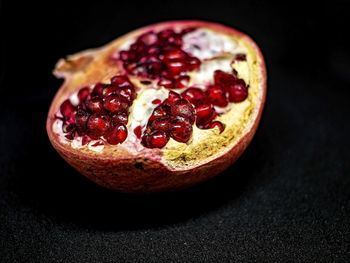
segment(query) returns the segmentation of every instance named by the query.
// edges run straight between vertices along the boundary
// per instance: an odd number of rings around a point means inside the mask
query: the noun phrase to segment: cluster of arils
[[[179,142],[185,143],[188,142],[191,137],[193,129],[192,126],[196,120],[196,122],[198,127],[205,125],[206,129],[218,127],[221,133],[225,128],[221,122],[213,120],[217,115],[211,104],[202,104],[198,107],[194,108],[193,104],[187,99],[183,97],[174,91],[170,91],[167,99],[155,108],[151,116],[148,121],[147,127],[142,137],[142,142],[145,147],[152,148],[161,148],[166,145],[170,137]],[[208,109],[205,108],[205,105],[210,105]]]
[[[155,108],[151,116],[148,121],[147,127],[142,137],[142,142],[145,147],[152,148],[161,148],[166,145],[170,137],[179,142],[187,142],[190,138],[192,134],[192,126],[195,121],[195,110],[192,104],[186,99],[181,98],[181,96],[175,92],[170,91],[167,99]]]
[[[198,128],[210,128],[211,124],[210,123],[217,115],[215,111],[214,106],[222,107],[226,107],[230,101],[235,103],[243,101],[247,98],[248,94],[248,87],[243,79],[239,79],[235,71],[231,74],[219,70],[214,71],[214,83],[207,86],[205,90],[199,89],[201,88],[191,87],[187,89],[182,93],[182,97],[186,99],[196,106],[197,124]]]
[[[230,74],[217,69],[214,73],[214,82],[208,85],[204,89],[196,87],[187,88],[190,78],[186,72],[198,69],[202,62],[197,58],[192,56],[181,49],[183,36],[195,29],[187,28],[178,33],[171,29],[166,29],[156,33],[152,31],[145,33],[138,37],[128,50],[119,51],[119,57],[127,73],[135,76],[158,80],[158,86],[162,86],[168,89],[187,89],[180,94],[170,91],[168,98],[158,105],[149,119],[145,131],[141,135],[142,127],[137,127],[134,132],[138,138],[142,138],[142,144],[149,148],[161,148],[165,146],[170,138],[183,143],[189,142],[193,130],[192,125],[196,122],[197,127],[201,129],[210,129],[216,127],[222,132],[225,128],[223,124],[215,119],[218,115],[215,107],[225,108],[230,102],[240,102],[246,99],[248,95],[248,87],[243,79],[239,79],[235,70]],[[62,128],[66,138],[72,140],[77,136],[82,136],[82,144],[85,145],[93,139],[102,139],[111,144],[116,144],[124,142],[128,134],[127,126],[129,110],[136,95],[135,88],[126,75],[120,75],[112,78],[110,84],[97,83],[92,90],[86,86],[78,91],[79,102],[77,106],[73,105],[69,99],[63,102],[60,108],[63,124]],[[233,62],[246,60],[245,54],[237,54]]]
[[[125,69],[128,73],[136,76],[154,79],[159,79],[158,85],[167,88],[183,88],[187,86],[189,79],[185,72],[198,69],[201,63],[199,59],[190,55],[181,49],[183,35],[195,29],[193,28],[187,28],[178,33],[171,29],[167,29],[156,33],[152,31],[139,36],[129,49],[120,51],[119,57],[122,62]]]
[[[129,108],[132,104],[136,94],[134,86],[130,81],[128,77],[123,75],[112,77],[110,84],[104,84],[100,83],[96,84],[92,90],[86,87],[80,89],[77,96],[79,100],[78,106],[74,106],[69,99],[65,100],[60,107],[60,111],[62,115],[63,124],[62,128],[66,138],[72,140],[77,136],[83,136],[82,142],[83,146],[93,139],[101,139],[102,136],[108,143],[113,144],[122,143],[127,138],[128,132],[126,126],[128,119],[128,114]]]

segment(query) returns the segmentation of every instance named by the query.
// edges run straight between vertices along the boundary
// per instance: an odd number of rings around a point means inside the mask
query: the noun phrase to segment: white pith
[[[183,44],[182,48],[187,52],[199,58],[202,62],[201,66],[198,70],[186,73],[190,76],[190,81],[189,86],[194,86],[204,90],[206,85],[213,82],[214,70],[221,70],[232,74],[232,68],[236,69],[239,77],[244,79],[247,84],[249,84],[249,68],[246,61],[237,61],[231,65],[234,55],[240,53],[246,53],[246,49],[233,39],[223,34],[217,33],[208,29],[199,29],[187,34],[183,38]],[[128,131],[128,136],[126,140],[118,146],[126,149],[130,152],[139,152],[145,150],[134,133],[134,129],[141,125],[143,133],[148,120],[157,104],[152,104],[152,100],[159,99],[162,101],[168,97],[169,90],[157,86],[157,81],[153,81],[151,85],[137,94],[137,97],[130,108],[129,120],[127,125]],[[59,135],[61,143],[70,144],[72,148],[78,148],[87,147],[91,150],[97,153],[103,151],[105,145],[96,146],[91,146],[100,140],[94,140],[82,147],[82,137],[77,137],[73,140],[66,139],[62,129],[62,120],[56,119],[52,130]],[[218,113],[225,113],[234,108],[237,109],[237,113],[241,112],[250,105],[247,101],[243,103],[230,103],[226,108],[215,107]],[[193,136],[199,141],[203,134],[213,132],[208,130],[201,130],[194,126]],[[170,139],[166,147],[186,147],[186,144],[180,143]],[[79,102],[76,92],[70,96],[71,103],[76,106]],[[130,40],[123,45],[121,49],[127,49],[135,40]],[[225,117],[219,117],[218,120],[225,122]],[[180,93],[185,89],[173,91]],[[195,45],[201,48],[196,49]],[[58,111],[57,116],[61,116]]]

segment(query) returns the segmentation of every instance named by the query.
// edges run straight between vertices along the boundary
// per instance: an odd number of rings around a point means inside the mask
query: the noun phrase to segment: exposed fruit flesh
[[[238,79],[236,70],[232,69],[232,73],[216,70],[213,75],[213,82],[199,88],[195,86],[189,87],[190,77],[187,73],[199,69],[202,62],[197,58],[182,50],[182,36],[196,29],[190,28],[177,32],[169,28],[159,32],[150,31],[139,36],[130,46],[128,50],[120,50],[119,58],[128,74],[115,76],[110,79],[110,84],[98,83],[91,89],[87,87],[81,88],[77,94],[80,103],[75,107],[68,99],[61,104],[60,111],[63,117],[63,124],[62,129],[67,139],[72,140],[77,136],[83,136],[83,145],[89,143],[92,139],[106,141],[110,144],[124,143],[128,134],[127,128],[129,111],[136,97],[135,85],[130,81],[128,75],[157,80],[157,85],[169,89],[177,89],[182,91],[181,95],[171,90],[167,99],[163,101],[157,99],[151,100],[152,104],[157,105],[149,119],[146,128],[142,134],[143,127],[139,126],[135,128],[133,132],[137,138],[142,138],[141,142],[146,148],[163,148],[170,138],[183,143],[188,142],[191,137],[194,123],[201,129],[210,129],[218,127],[221,134],[226,126],[215,119],[218,115],[215,107],[226,108],[231,102],[236,103],[245,100],[248,95],[248,87],[243,79]],[[235,55],[232,64],[238,61],[246,61],[246,55],[240,53]],[[140,82],[147,85],[153,82],[144,80]]]

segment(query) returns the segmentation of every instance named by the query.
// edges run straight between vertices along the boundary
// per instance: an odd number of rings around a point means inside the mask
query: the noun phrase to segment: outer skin
[[[230,34],[242,36],[249,41],[256,51],[262,62],[260,66],[263,76],[263,80],[261,84],[262,94],[260,104],[259,111],[250,130],[245,133],[233,147],[224,154],[215,159],[196,167],[185,170],[171,170],[158,160],[153,159],[141,154],[137,156],[131,155],[126,152],[120,152],[117,159],[113,158],[109,155],[98,155],[92,152],[87,154],[74,151],[70,147],[59,142],[58,138],[52,129],[52,125],[55,120],[54,115],[62,101],[62,96],[66,97],[67,93],[64,89],[69,77],[69,73],[61,74],[55,74],[61,77],[65,77],[66,81],[56,95],[51,105],[48,115],[46,127],[49,138],[53,146],[66,161],[77,170],[91,180],[102,186],[119,192],[132,193],[144,193],[164,191],[174,191],[194,185],[215,176],[227,168],[236,161],[246,148],[254,136],[260,120],[266,96],[266,72],[264,60],[260,50],[253,40],[237,30],[218,24],[208,22],[191,20],[193,21],[174,21],[162,23],[145,27],[132,32],[124,37],[129,37],[160,27],[170,27],[174,24],[180,24],[186,27],[206,26],[226,32]],[[77,64],[84,63],[85,57],[90,51],[74,55],[74,59]],[[161,154],[161,150],[152,150],[154,155]],[[57,67],[62,67],[62,61],[57,64]],[[92,50],[93,55],[98,55],[98,51],[95,54]]]

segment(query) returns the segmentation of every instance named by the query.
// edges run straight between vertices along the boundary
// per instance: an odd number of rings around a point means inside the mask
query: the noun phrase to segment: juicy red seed
[[[175,32],[171,29],[165,29],[167,30],[163,30],[158,33],[158,37],[162,40],[166,40],[171,37],[175,35]]]
[[[186,75],[184,76],[180,76],[180,77],[176,79],[174,86],[175,89],[181,89],[187,87],[190,79],[190,77]]]
[[[117,89],[116,94],[121,98],[127,101],[130,106],[135,98],[136,94],[136,93],[134,88],[132,87],[123,87],[119,89]]]
[[[142,143],[145,147],[152,148],[160,148],[164,147],[167,143],[169,139],[169,137],[166,132],[159,130],[161,131],[156,131],[152,132],[149,134],[145,134],[142,139]]]
[[[129,60],[129,55],[127,51],[123,50],[124,51],[120,51],[119,56],[122,61],[126,61]]]
[[[192,124],[194,123],[195,117],[195,111],[193,107],[188,100],[184,99],[183,99],[176,101],[171,107],[171,111],[172,115],[176,116],[180,116],[185,118]]]
[[[197,107],[196,108],[196,112],[197,118],[196,122],[198,125],[202,125],[206,124],[210,122],[216,117],[216,113],[215,110],[211,104],[203,104]]]
[[[157,75],[162,71],[163,67],[163,66],[161,62],[150,62],[146,64],[146,69],[148,74],[155,75]]]
[[[129,106],[127,102],[123,99],[116,95],[111,95],[107,97],[106,98],[103,104],[103,107],[110,112],[114,113],[119,112],[125,112],[127,111]]]
[[[146,47],[146,45],[144,43],[140,42],[135,42],[137,43],[133,43],[130,47],[130,49],[134,51],[139,54],[141,54],[145,51]]]
[[[148,32],[146,33],[141,35],[140,37],[136,40],[142,42],[146,45],[153,45],[157,43],[158,42],[158,38],[157,34],[156,34],[153,32]]]
[[[156,107],[153,112],[150,118],[149,117],[149,121],[151,121],[160,117],[168,115],[168,113],[165,106],[164,105],[160,105]]]
[[[86,106],[92,113],[96,113],[104,111],[103,110],[103,102],[101,98],[97,97],[93,97],[93,98],[86,100],[86,103],[85,101]]]
[[[172,76],[179,75],[181,72],[186,71],[186,64],[184,62],[180,61],[171,61],[167,63],[166,64],[167,72]]]
[[[141,126],[137,126],[134,130],[134,135],[135,133],[136,137],[140,139],[141,138],[141,134],[142,130]]]
[[[119,123],[121,124],[117,124],[107,135],[106,138],[107,142],[113,145],[124,142],[127,137],[128,134],[126,126],[122,123]]]
[[[201,64],[201,62],[198,58],[194,57],[192,57],[188,59],[187,62],[187,70],[191,71],[194,70],[195,70],[199,68]]]
[[[102,96],[104,88],[108,85],[100,83],[99,83],[97,83],[94,87],[91,93],[91,96]]]
[[[229,101],[237,103],[243,101],[247,98],[248,94],[248,90],[244,82],[243,80],[243,82],[239,82],[230,86],[226,88],[228,96]]]
[[[211,123],[209,127],[209,128],[213,128],[218,127],[220,132],[221,133],[222,133],[224,129],[224,125],[219,121],[214,121],[216,122]]]
[[[218,86],[211,86],[213,87],[209,87],[206,92],[209,99],[212,104],[221,107],[226,107],[228,103],[228,101],[226,97],[223,89]]]
[[[132,84],[127,76],[119,75],[112,77],[111,80],[111,84],[118,87],[126,87],[133,86],[133,84]]]
[[[169,119],[166,115],[165,117],[161,117],[154,120],[150,122],[149,123],[148,127],[152,130],[162,130],[167,132],[169,129]]]
[[[118,93],[117,92],[118,87],[117,89],[117,87],[112,85],[109,85],[105,87],[103,91],[103,96],[106,97],[110,95]]]
[[[110,128],[110,124],[108,116],[101,114],[96,113],[92,115],[91,115],[87,123],[88,130],[89,132],[89,136],[94,139],[98,139],[101,136],[106,134]]]
[[[168,101],[166,102],[172,104],[174,103],[181,99],[181,96],[177,93],[173,91],[170,91],[168,95],[168,97],[166,101]]]
[[[62,103],[60,107],[60,111],[63,116],[64,120],[68,120],[72,118],[74,118],[74,116],[76,108],[77,107],[73,106],[69,99],[67,99]]]
[[[170,135],[173,139],[179,142],[183,142],[183,143],[187,142],[190,138],[192,133],[192,127],[191,123],[184,118],[183,118],[179,116],[175,116],[177,117],[173,118],[169,125]]]
[[[175,61],[182,61],[186,59],[187,58],[187,54],[183,51],[180,49],[173,49],[168,51],[163,54],[162,55],[162,59],[164,62]]]
[[[79,108],[75,116],[75,123],[78,134],[81,135],[85,133],[87,128],[87,122],[90,116],[90,114],[85,111]]]
[[[234,84],[236,80],[235,76],[231,74],[229,74],[220,70],[216,70],[214,73],[214,81],[216,85],[224,87]]]
[[[207,98],[206,98],[205,94],[201,89],[197,88],[189,88],[182,93],[182,97],[188,100],[193,104],[196,106],[198,106],[204,103],[206,103]]]
[[[161,103],[161,100],[159,99],[154,99],[152,102],[152,104],[156,104],[156,105]]]
[[[164,88],[171,89],[173,87],[174,81],[171,79],[161,79],[160,81],[159,79],[158,86],[163,86]]]
[[[85,88],[81,88],[78,93],[78,96],[80,103],[84,101],[89,95],[90,93],[90,89],[87,87],[83,87]]]
[[[128,117],[127,113],[123,112],[115,114],[112,114],[110,118],[114,126],[115,125],[119,123],[122,123],[126,125],[128,122]]]

